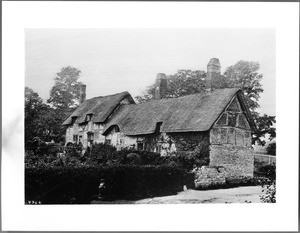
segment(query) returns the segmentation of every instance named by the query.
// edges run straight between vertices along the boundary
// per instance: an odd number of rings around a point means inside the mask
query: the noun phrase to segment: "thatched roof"
[[[140,135],[154,133],[158,122],[162,122],[160,132],[180,132],[203,131],[209,130],[214,123],[227,106],[232,98],[238,93],[239,100],[243,94],[242,91],[236,88],[229,88],[227,89],[218,89],[212,92],[203,94],[195,94],[177,98],[171,98],[167,99],[155,100],[149,102],[138,104],[123,105],[115,112],[104,129],[103,134],[109,132],[110,127],[116,125],[119,127],[121,132],[127,135]],[[247,116],[251,126],[253,122],[249,116]],[[241,102],[245,102],[243,98]]]
[[[72,117],[76,117],[75,123],[76,123],[80,124],[85,122],[86,120],[86,116],[89,114],[93,114],[92,122],[104,122],[112,113],[117,107],[124,98],[128,97],[131,103],[134,103],[134,101],[129,93],[125,91],[125,92],[118,93],[113,95],[103,96],[101,96],[93,98],[86,100],[81,104],[78,107],[63,124],[63,125],[67,125],[72,123]]]

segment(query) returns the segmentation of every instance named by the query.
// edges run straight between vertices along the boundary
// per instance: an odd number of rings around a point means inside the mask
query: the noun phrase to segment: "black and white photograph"
[[[292,12],[290,16],[280,21],[275,20],[279,5],[261,4],[156,2],[92,2],[85,4],[81,2],[41,3],[28,2],[23,10],[16,4],[7,4],[7,12],[22,12],[18,23],[7,23],[14,15],[4,14],[6,20],[3,51],[5,59],[3,77],[3,106],[2,189],[2,213],[6,214],[2,221],[9,230],[218,230],[282,230],[278,219],[283,210],[295,213],[298,185],[294,184],[298,176],[296,149],[299,111],[296,96],[299,92],[299,55],[299,51],[299,38],[292,37],[287,41],[286,35],[294,35],[295,31],[285,27],[283,22],[293,22],[294,12],[289,4],[282,4],[282,12]],[[25,218],[14,228],[14,214],[16,207],[20,209],[15,216],[18,220],[22,214]],[[246,18],[251,8],[257,10],[257,18]],[[296,216],[286,222],[287,230],[291,230]],[[244,223],[251,216],[256,219],[251,226]],[[265,10],[270,8],[269,19],[263,17]],[[57,12],[57,18],[49,16],[50,11]],[[266,221],[263,216],[271,217],[275,222]],[[290,47],[298,41],[298,50]],[[228,5],[228,15],[223,11]],[[57,221],[57,225],[51,225],[51,221]],[[30,226],[28,219],[35,222]]]
[[[25,204],[106,204],[205,203],[229,203],[276,202],[276,170],[275,59],[275,31],[271,29],[89,29],[34,29],[25,31],[26,40],[25,113]]]

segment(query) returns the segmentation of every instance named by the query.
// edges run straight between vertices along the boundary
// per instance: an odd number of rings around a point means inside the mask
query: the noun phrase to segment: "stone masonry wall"
[[[223,166],[225,169],[227,174],[225,175],[229,178],[249,177],[253,177],[254,165],[254,156],[253,152],[251,148],[233,146],[231,145],[210,145],[210,166]]]
[[[226,181],[226,172],[224,168],[222,167],[213,167],[203,166],[194,171],[195,177],[194,184],[195,182],[195,187],[196,189],[207,188],[215,186],[220,186],[225,185]]]
[[[244,110],[241,106],[240,101],[236,95],[231,101],[229,105],[221,115],[210,131],[210,166],[223,166],[225,169],[227,178],[232,178],[253,177],[254,167],[254,157],[251,145],[252,144],[251,129]]]

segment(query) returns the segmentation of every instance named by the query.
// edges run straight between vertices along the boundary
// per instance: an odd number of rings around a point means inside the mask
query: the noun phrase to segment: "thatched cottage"
[[[218,78],[221,74],[221,67],[218,59],[214,58],[207,65],[207,89],[205,93],[189,95],[177,98],[164,98],[167,86],[167,80],[165,74],[158,74],[158,84],[155,95],[155,100],[143,103],[136,104],[131,95],[127,92],[118,93],[113,95],[97,97],[83,101],[79,106],[63,124],[67,126],[66,135],[66,143],[70,142],[75,143],[81,142],[86,147],[94,143],[105,143],[113,145],[118,148],[127,147],[133,147],[137,149],[158,152],[162,155],[171,154],[195,150],[202,142],[209,143],[209,166],[224,166],[230,176],[253,176],[253,155],[251,145],[252,138],[251,133],[255,126],[244,98],[243,92],[238,88],[217,89]],[[81,95],[85,97],[85,89]]]

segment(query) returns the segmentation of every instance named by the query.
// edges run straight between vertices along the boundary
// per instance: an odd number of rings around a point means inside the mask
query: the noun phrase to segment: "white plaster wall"
[[[137,137],[131,136],[124,136],[124,142],[125,146],[129,147],[130,146],[135,145],[136,148],[137,142]]]

